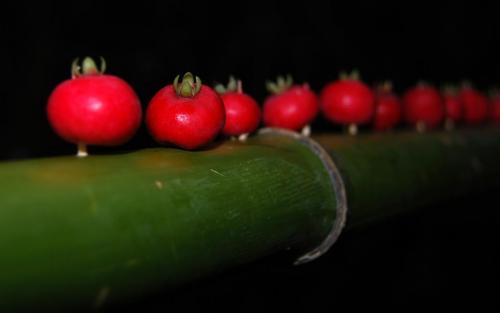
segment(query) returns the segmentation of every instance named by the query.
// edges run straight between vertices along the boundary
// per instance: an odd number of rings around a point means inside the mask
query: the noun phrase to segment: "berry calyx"
[[[270,81],[266,81],[266,88],[268,92],[275,95],[280,94],[291,88],[293,84],[293,79],[291,75],[287,75],[286,77],[282,76],[278,76],[276,82]]]
[[[214,88],[215,91],[220,94],[223,94],[231,92],[243,93],[241,80],[237,80],[234,76],[230,75],[228,83],[226,86],[222,84],[217,84]]]
[[[202,84],[201,79],[197,76],[194,77],[190,72],[184,74],[181,82],[179,82],[180,75],[177,75],[174,80],[173,85],[175,91],[177,95],[183,97],[187,98],[191,98],[198,94],[201,89]]]
[[[339,76],[339,80],[357,80],[357,81],[361,80],[361,77],[359,72],[356,68],[349,73],[344,71],[340,72]]]
[[[81,64],[79,62],[79,58],[74,59],[71,68],[71,77],[76,78],[87,75],[103,75],[106,70],[106,64],[105,60],[101,55],[100,60],[101,64],[98,70],[96,63],[92,58],[87,56],[83,60]]]

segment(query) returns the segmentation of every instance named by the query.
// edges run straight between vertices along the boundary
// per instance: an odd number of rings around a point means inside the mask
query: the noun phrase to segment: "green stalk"
[[[356,136],[334,136],[327,134],[312,137],[325,148],[332,157],[344,178],[349,210],[347,226],[351,228],[386,218],[392,215],[438,203],[444,203],[451,199],[496,187],[500,176],[500,130],[488,128],[437,132],[421,134],[412,131],[404,132],[367,134]]]
[[[500,171],[500,130],[482,129],[420,134],[412,132],[350,136],[324,134],[313,137],[322,147],[301,136],[283,132],[267,131],[244,142],[227,141],[204,151],[194,152],[161,148],[116,155],[90,156],[86,158],[64,157],[0,163],[0,244],[2,248],[0,290],[0,312],[45,310],[51,312],[84,311],[167,287],[172,287],[277,253],[288,251],[301,263],[318,257],[334,242],[344,222],[346,195],[348,210],[348,228],[375,222],[386,217],[434,204],[496,186]]]
[[[289,250],[298,257],[319,245],[331,230],[335,216],[336,200],[329,174],[321,160],[304,143],[289,136],[267,134],[251,139],[246,143],[230,141],[205,151],[192,152],[173,149],[149,149],[127,154],[99,156],[89,156],[85,158],[64,157],[0,163],[0,244],[2,248],[0,290],[0,312],[29,311],[39,308],[50,312],[97,308],[108,302],[133,297],[140,293],[178,285],[237,265],[251,262],[276,252]]]

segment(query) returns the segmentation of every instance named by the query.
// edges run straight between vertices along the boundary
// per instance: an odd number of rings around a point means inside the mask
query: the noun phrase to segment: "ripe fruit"
[[[276,83],[272,82],[266,82],[267,90],[273,94],[265,100],[263,107],[263,118],[264,124],[268,126],[289,129],[297,131],[303,129],[307,135],[308,124],[312,122],[319,112],[318,96],[310,89],[308,84],[298,85],[294,85],[291,77],[284,78],[279,76]]]
[[[240,136],[241,140],[245,140],[248,134],[256,130],[259,125],[261,116],[260,108],[255,100],[247,94],[243,93],[242,88],[241,81],[231,76],[227,88],[222,85],[218,85],[214,88],[221,96],[224,104],[226,116],[223,130],[223,134],[229,136]]]
[[[201,81],[198,77],[194,78],[192,74],[188,72],[183,77],[181,82],[178,82],[179,76],[176,77],[172,85],[166,86],[156,93],[156,94],[149,103],[146,114],[146,123],[149,130],[154,139],[161,143],[171,143],[185,149],[195,149],[203,146],[211,142],[224,127],[225,115],[224,106],[222,100],[216,92],[206,85],[202,85]]]
[[[101,70],[97,69],[95,62],[87,56],[83,61],[80,69],[77,58],[72,64],[72,79],[60,83],[51,94],[48,101],[47,111],[49,122],[56,133],[66,140],[78,145],[78,156],[87,156],[86,145],[101,145],[112,146],[121,144],[129,140],[134,134],[140,125],[142,112],[140,102],[134,90],[123,80],[115,76],[104,75],[105,63],[101,58]]]
[[[375,111],[373,119],[373,123],[374,129],[380,131],[392,129],[395,126],[400,122],[402,113],[401,110],[401,104],[400,100],[397,95],[393,93],[392,89],[392,85],[390,82],[386,82],[379,87],[376,93],[375,107]]]
[[[360,80],[358,72],[354,72],[350,75],[346,75],[342,74],[340,79],[326,85],[323,89],[320,97],[321,109],[325,117],[332,122],[344,125],[349,125],[349,133],[353,135],[357,133],[357,125],[369,122],[373,115],[375,110],[374,100],[374,94],[371,89]]]
[[[454,128],[455,124],[461,120],[463,115],[463,105],[457,91],[455,87],[449,86],[445,86],[442,90],[442,95],[445,111],[445,127],[448,131]]]
[[[487,119],[488,115],[488,100],[486,96],[477,90],[473,88],[470,84],[464,83],[459,93],[459,96],[462,101],[463,105],[464,115],[463,117],[465,122],[470,125],[476,125],[481,123]]]
[[[406,122],[416,127],[417,131],[421,132],[426,130],[428,128],[435,128],[441,123],[444,117],[444,105],[441,96],[436,88],[424,83],[420,83],[405,92],[403,99],[403,112]]]
[[[493,123],[498,124],[500,123],[500,94],[499,92],[495,90],[491,92],[490,101],[490,119]]]

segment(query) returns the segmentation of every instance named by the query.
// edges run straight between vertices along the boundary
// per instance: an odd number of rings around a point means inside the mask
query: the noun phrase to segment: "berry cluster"
[[[213,89],[202,83],[200,78],[189,73],[176,77],[171,85],[166,86],[156,93],[147,107],[145,122],[153,138],[160,143],[167,143],[191,150],[205,146],[220,134],[243,140],[262,123],[267,126],[300,131],[307,136],[310,132],[309,124],[321,113],[331,123],[345,126],[350,134],[357,134],[358,125],[371,124],[375,131],[391,130],[403,121],[420,131],[439,128],[442,124],[449,131],[458,123],[477,125],[489,120],[500,123],[500,95],[493,94],[488,98],[469,84],[464,84],[460,89],[445,87],[441,91],[428,84],[420,83],[406,91],[401,99],[393,92],[391,84],[385,83],[373,89],[361,81],[356,71],[325,85],[318,96],[307,84],[295,85],[290,76],[278,78],[276,82],[267,82],[266,86],[271,95],[264,101],[262,109],[251,96],[243,92],[241,81],[231,77],[227,86],[218,85]],[[72,79],[63,82],[57,86],[50,96],[47,108],[49,121],[56,133],[66,140],[79,146],[78,156],[86,156],[86,145],[118,145],[127,141],[135,134],[142,120],[142,112],[139,99],[133,89],[123,80],[115,76],[104,74],[106,64],[102,59],[99,70],[92,58],[86,57],[80,65],[76,59],[72,66]]]

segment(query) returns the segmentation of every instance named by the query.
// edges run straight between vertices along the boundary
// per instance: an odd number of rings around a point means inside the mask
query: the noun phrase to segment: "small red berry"
[[[468,84],[464,84],[459,92],[459,96],[463,104],[464,115],[463,118],[465,122],[469,125],[475,125],[480,124],[485,121],[488,117],[488,100],[485,95]]]
[[[49,122],[56,133],[66,140],[79,145],[79,156],[86,156],[86,145],[101,145],[112,146],[121,144],[129,140],[134,134],[140,125],[142,112],[140,102],[135,92],[124,80],[112,75],[104,75],[105,63],[102,58],[101,69],[97,69],[94,61],[87,56],[83,61],[81,69],[78,65],[78,59],[73,62],[72,71],[72,79],[60,83],[51,94],[48,101],[47,111]]]
[[[463,114],[463,104],[460,97],[459,98],[457,90],[455,87],[447,85],[447,86],[443,87],[441,92],[445,110],[445,128],[448,130],[452,130],[458,122],[462,120]]]
[[[350,76],[342,74],[340,79],[327,84],[322,90],[320,98],[321,108],[324,115],[330,122],[346,125],[350,125],[350,133],[354,135],[357,131],[356,125],[367,123],[371,120],[375,110],[375,98],[374,94],[370,88],[360,80],[357,72],[353,72]]]
[[[463,105],[461,100],[458,94],[456,89],[450,86],[443,88],[442,95],[445,108],[445,116],[450,120],[456,123],[462,119],[463,115]]]
[[[489,109],[490,115],[490,119],[493,123],[498,124],[500,124],[500,93],[496,91],[491,92],[490,103],[490,111]]]
[[[380,131],[392,129],[394,127],[401,121],[401,103],[399,98],[392,90],[392,85],[390,82],[386,82],[377,90],[375,104],[375,111],[373,119],[373,123],[374,129]]]
[[[224,106],[222,100],[216,92],[206,85],[202,85],[201,81],[198,76],[195,79],[191,73],[187,73],[182,77],[182,82],[178,82],[179,76],[175,78],[173,85],[166,86],[156,93],[156,94],[149,103],[146,114],[146,123],[149,130],[154,139],[161,143],[171,143],[185,149],[195,149],[206,145],[213,140],[224,127],[225,115]]]
[[[422,131],[427,128],[435,128],[442,122],[445,113],[444,106],[441,96],[438,90],[432,86],[422,83],[406,91],[403,97],[403,112],[406,122],[411,125],[416,126],[419,131]]]
[[[289,75],[287,78],[279,77],[277,83],[267,82],[267,89],[273,94],[265,100],[263,107],[263,122],[267,126],[283,128],[297,131],[303,128],[313,121],[319,111],[318,96],[310,89],[308,84],[298,85],[293,85],[292,79]]]
[[[259,125],[261,117],[261,113],[260,108],[256,101],[250,96],[242,91],[241,81],[231,76],[227,88],[222,85],[218,85],[214,88],[221,96],[224,104],[226,116],[223,130],[223,134],[229,136],[244,136],[255,131]]]

